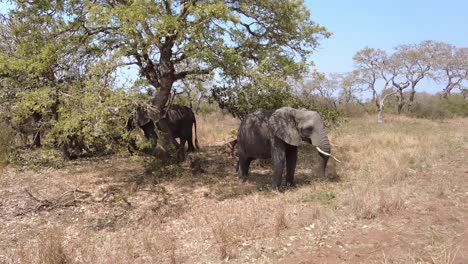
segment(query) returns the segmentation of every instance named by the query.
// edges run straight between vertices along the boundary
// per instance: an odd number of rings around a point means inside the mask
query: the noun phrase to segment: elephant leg
[[[156,148],[157,144],[157,139],[158,137],[156,133],[156,128],[153,122],[151,120],[150,122],[142,126],[141,127],[141,128],[144,132],[145,138],[150,141],[151,147],[151,152],[154,152]]]
[[[282,176],[285,164],[285,147],[286,149],[285,143],[281,140],[277,138],[275,138],[273,144],[271,148],[271,153],[273,168],[272,189],[277,191],[281,185],[282,180]]]
[[[286,149],[286,184],[293,187],[295,186],[294,181],[294,177],[297,161],[298,148],[295,146],[288,146]]]
[[[195,150],[195,146],[194,148],[192,135],[191,131],[187,136],[187,140],[188,148],[187,152],[194,152]]]
[[[251,158],[245,157],[240,155],[239,158],[238,167],[239,165],[239,179],[245,182],[247,180],[249,168],[251,163],[253,159]]]
[[[185,152],[185,147],[186,141],[187,141],[185,137],[180,137],[180,145],[179,147],[184,149]],[[189,152],[188,150],[187,152]]]
[[[174,139],[176,138],[172,138],[172,143],[174,146],[177,153],[177,158],[179,162],[183,162],[185,159],[185,139],[181,137],[180,139],[180,143],[176,142],[178,141]]]

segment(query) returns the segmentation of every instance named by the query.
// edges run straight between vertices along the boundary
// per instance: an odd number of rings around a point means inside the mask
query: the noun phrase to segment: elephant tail
[[[200,149],[198,143],[197,132],[197,128],[196,119],[194,115],[194,122],[193,120],[195,135],[195,140],[194,138],[195,144],[195,146],[198,151]]]

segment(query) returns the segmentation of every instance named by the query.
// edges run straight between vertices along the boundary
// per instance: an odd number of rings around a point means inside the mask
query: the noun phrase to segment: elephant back
[[[188,107],[183,105],[173,104],[167,113],[167,117],[171,123],[185,122],[189,122],[194,120],[195,118],[193,111]]]

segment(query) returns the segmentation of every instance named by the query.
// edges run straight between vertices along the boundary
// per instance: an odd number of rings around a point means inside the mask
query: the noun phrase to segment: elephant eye
[[[308,135],[312,132],[313,128],[313,127],[308,126],[310,127],[305,127],[301,129],[302,134]]]

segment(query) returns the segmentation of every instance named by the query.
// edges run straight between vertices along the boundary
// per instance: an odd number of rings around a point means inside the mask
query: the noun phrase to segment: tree
[[[433,77],[434,81],[440,82],[445,81],[445,87],[443,88],[442,95],[443,98],[447,98],[451,93],[453,89],[459,89],[463,94],[464,88],[462,83],[468,81],[468,48],[458,48],[450,44],[442,43],[440,50],[440,55],[436,58],[435,65],[435,73]]]
[[[405,72],[406,79],[410,82],[411,86],[411,91],[409,100],[411,104],[414,100],[415,90],[416,85],[431,71],[434,66],[435,59],[440,55],[440,50],[443,43],[428,40],[415,45],[402,45],[397,48],[397,56],[401,58],[404,62],[403,65]]]
[[[262,80],[270,78],[284,79],[288,76],[297,75],[307,69],[308,57],[317,46],[319,39],[330,35],[325,28],[312,21],[309,12],[301,0],[276,1],[228,0],[221,1],[183,0],[178,1],[106,0],[87,1],[81,0],[47,1],[18,1],[13,1],[16,7],[14,12],[32,20],[45,18],[49,21],[55,21],[52,27],[55,38],[66,37],[75,41],[75,48],[85,46],[87,51],[98,55],[94,62],[103,61],[102,65],[112,73],[119,67],[133,65],[139,69],[141,79],[154,89],[151,106],[153,110],[151,116],[164,130],[165,124],[160,118],[170,96],[174,83],[190,76],[208,75],[215,72],[223,82],[223,86],[235,89],[245,86],[255,79]],[[34,40],[28,43],[34,46],[39,42]],[[52,53],[44,59],[54,58]]]
[[[338,90],[340,74],[331,74],[327,76],[323,73],[319,72],[315,70],[310,75],[305,82],[302,83],[301,88],[301,94],[306,97],[310,98],[316,96],[320,97],[330,102],[334,102],[333,95]]]
[[[0,76],[2,76],[2,89],[0,94],[7,109],[2,114],[9,113],[5,118],[11,121],[13,127],[23,127],[32,117],[38,124],[40,132],[47,130],[52,146],[63,147],[65,152],[70,153],[66,146],[72,146],[76,155],[108,151],[112,136],[119,133],[119,123],[123,127],[124,122],[114,114],[115,107],[127,104],[126,95],[110,88],[116,80],[109,70],[115,65],[115,61],[107,60],[105,66],[98,59],[103,54],[92,47],[88,39],[83,37],[83,31],[71,29],[77,25],[70,22],[74,17],[71,6],[63,2],[37,1],[33,3],[17,0],[15,8],[2,18],[0,34]],[[35,131],[34,142],[39,147],[41,133]],[[120,118],[124,119],[123,110]]]
[[[383,117],[384,105],[386,98],[398,92],[392,90],[390,85],[394,77],[393,73],[388,71],[388,56],[385,51],[379,49],[369,48],[367,47],[357,52],[353,58],[357,68],[357,83],[363,85],[363,89],[366,89],[372,92],[373,98],[378,110],[378,122],[383,124]]]
[[[339,78],[339,94],[338,99],[339,103],[344,104],[350,104],[356,102],[361,103],[359,99],[358,94],[364,91],[363,87],[359,84],[359,71],[355,69],[354,71],[340,75]]]
[[[100,49],[112,52],[114,56],[125,57],[129,64],[134,64],[139,67],[141,75],[157,92],[152,100],[156,114],[164,108],[174,83],[191,75],[200,75],[209,74],[217,70],[221,76],[239,77],[253,68],[263,73],[280,72],[288,75],[297,73],[304,66],[294,60],[298,58],[304,61],[318,43],[317,38],[330,35],[325,29],[310,20],[310,14],[304,7],[302,1],[171,1],[96,1],[84,4],[84,11],[80,18],[85,19],[82,24],[88,33],[100,41],[97,44]]]

